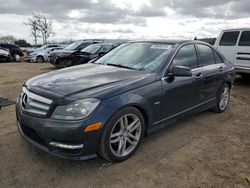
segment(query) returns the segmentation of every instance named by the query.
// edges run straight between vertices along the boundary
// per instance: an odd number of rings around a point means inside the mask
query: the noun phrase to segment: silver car
[[[53,48],[48,48],[44,50],[31,53],[26,57],[26,61],[33,62],[42,63],[49,60],[48,57],[50,53],[57,50],[62,49],[61,47],[57,47]]]
[[[12,58],[9,51],[4,49],[1,49],[0,47],[0,61],[6,61],[4,62],[12,61]]]

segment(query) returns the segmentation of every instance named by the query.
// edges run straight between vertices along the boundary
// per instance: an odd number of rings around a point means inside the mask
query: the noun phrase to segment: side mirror
[[[167,74],[170,76],[174,76],[179,77],[177,76],[182,77],[191,77],[192,75],[192,73],[191,68],[183,66],[174,66],[170,72]]]
[[[98,56],[101,57],[106,54],[105,53],[105,52],[100,52],[99,51]]]

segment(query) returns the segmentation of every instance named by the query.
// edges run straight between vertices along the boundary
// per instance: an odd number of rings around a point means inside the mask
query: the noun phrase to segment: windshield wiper
[[[119,64],[114,64],[108,63],[105,65],[113,66],[121,68],[124,68],[133,70],[137,70],[137,69],[130,67]]]

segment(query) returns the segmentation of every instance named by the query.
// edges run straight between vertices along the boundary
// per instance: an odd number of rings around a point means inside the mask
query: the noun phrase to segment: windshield
[[[99,45],[91,45],[87,47],[80,51],[83,52],[90,54],[94,54],[98,52],[100,50],[101,46]]]
[[[103,64],[121,66],[137,70],[140,70],[152,72],[154,71],[161,66],[162,63],[164,58],[170,53],[170,49],[172,49],[173,45],[171,44],[148,43],[146,43],[140,42],[142,43],[132,43],[124,44],[118,47],[107,54],[103,56],[103,57],[96,61],[96,63]]]
[[[72,43],[64,48],[64,49],[69,50],[75,50],[78,46],[82,44],[82,42],[81,41],[77,41],[73,43]]]

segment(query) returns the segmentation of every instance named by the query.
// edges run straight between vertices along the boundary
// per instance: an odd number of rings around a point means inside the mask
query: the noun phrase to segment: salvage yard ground
[[[106,187],[201,187],[250,187],[250,183],[246,181],[250,176],[250,82],[245,82],[238,78],[232,93],[231,102],[225,113],[217,114],[208,111],[182,120],[171,126],[146,137],[135,155],[128,160],[117,164],[108,164],[108,162],[99,158],[94,160],[86,161],[68,161],[59,159],[51,156],[33,147],[22,139],[18,132],[15,121],[15,106],[4,107],[0,111],[0,187]],[[0,65],[0,97],[5,97],[14,100],[18,95],[24,82],[31,77],[49,71],[56,70],[49,64],[5,63]]]

